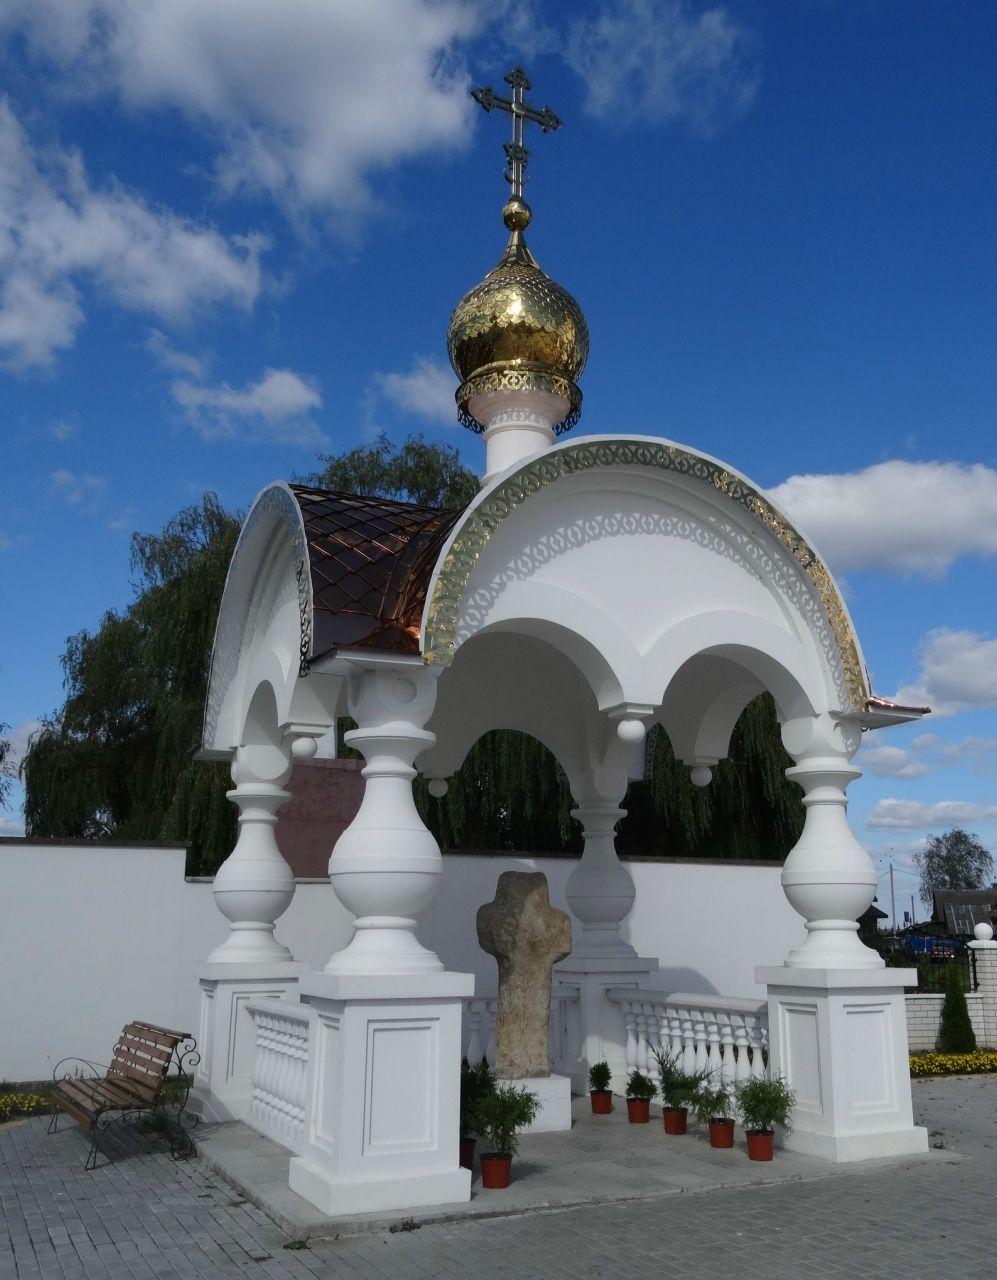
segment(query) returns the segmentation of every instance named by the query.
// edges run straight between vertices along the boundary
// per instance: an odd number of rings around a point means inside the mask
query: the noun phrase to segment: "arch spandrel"
[[[474,630],[467,625],[468,596],[477,583],[480,588],[481,567],[495,538],[504,532],[512,546],[535,496],[546,501],[569,477],[606,474],[608,489],[645,488],[627,476],[656,476],[675,492],[676,486],[682,489],[687,512],[689,498],[702,509],[703,527],[715,531],[718,511],[725,515],[729,529],[738,528],[748,534],[743,569],[760,577],[801,621],[800,642],[815,653],[826,670],[828,708],[864,712],[869,693],[863,660],[853,625],[831,575],[811,544],[752,483],[713,458],[657,438],[589,438],[544,451],[484,490],[456,524],[433,572],[423,618],[423,653],[427,663],[448,666],[458,645]],[[713,550],[723,556],[719,543]]]

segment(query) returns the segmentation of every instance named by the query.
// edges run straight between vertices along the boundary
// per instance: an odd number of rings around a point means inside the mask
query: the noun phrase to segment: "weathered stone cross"
[[[539,872],[506,871],[500,875],[494,900],[478,908],[477,931],[480,947],[498,960],[499,992],[495,1073],[501,1080],[549,1076],[549,1026],[552,966],[571,952],[571,923],[568,914],[551,906],[546,876]]]

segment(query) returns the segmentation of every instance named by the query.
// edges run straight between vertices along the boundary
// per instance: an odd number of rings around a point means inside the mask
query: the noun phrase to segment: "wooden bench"
[[[111,1063],[106,1067],[78,1058],[65,1058],[55,1067],[52,1100],[54,1109],[48,1132],[56,1133],[59,1114],[66,1113],[94,1136],[84,1167],[90,1171],[96,1167],[99,1125],[107,1117],[126,1119],[141,1112],[153,1112],[170,1133],[172,1154],[176,1160],[194,1153],[194,1145],[185,1126],[195,1117],[185,1117],[185,1108],[191,1082],[189,1073],[199,1060],[194,1039],[187,1033],[133,1020],[125,1026],[114,1048]],[[168,1103],[163,1092],[168,1083],[180,1080],[180,1093],[176,1101]],[[59,1077],[59,1072],[69,1063],[79,1064],[69,1073]],[[171,1122],[167,1110],[176,1112]],[[171,1066],[176,1068],[173,1075],[169,1075]],[[87,1073],[81,1073],[80,1063]]]

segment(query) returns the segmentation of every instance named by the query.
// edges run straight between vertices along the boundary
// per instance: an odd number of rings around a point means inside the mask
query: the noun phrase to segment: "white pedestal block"
[[[570,1130],[572,1126],[571,1107],[571,1080],[566,1076],[553,1074],[545,1077],[531,1077],[508,1080],[498,1080],[497,1084],[524,1088],[539,1097],[541,1109],[533,1123],[522,1129],[519,1133],[532,1133]]]
[[[797,1095],[791,1130],[782,1143],[788,1149],[837,1162],[927,1153],[927,1130],[913,1125],[904,988],[917,985],[916,971],[903,969],[843,970],[783,966],[756,968],[756,981],[768,985],[770,1074],[784,1077]]]
[[[201,1055],[190,1100],[190,1109],[211,1123],[246,1119],[249,1113],[256,1044],[255,1025],[247,1007],[256,999],[296,998],[298,980],[305,968],[304,964],[291,961],[265,963],[206,963],[196,970],[202,994],[197,1047]]]
[[[584,956],[573,953],[556,965],[553,972],[557,983],[579,987],[580,1028],[578,1061],[569,1071],[573,1091],[580,1094],[588,1093],[588,1069],[595,1063],[606,1060],[612,1072],[612,1086],[615,1092],[623,1094],[627,1077],[626,1058],[626,1033],[621,1006],[608,1000],[604,993],[611,987],[638,987],[645,984],[647,976],[659,968],[658,959],[634,956]]]
[[[459,1087],[462,998],[473,994],[474,975],[442,972],[429,974],[374,976],[310,973],[300,980],[301,996],[315,1011],[304,1141],[300,1155],[291,1160],[289,1186],[328,1216],[412,1208],[470,1200],[470,1172],[459,1165]]]

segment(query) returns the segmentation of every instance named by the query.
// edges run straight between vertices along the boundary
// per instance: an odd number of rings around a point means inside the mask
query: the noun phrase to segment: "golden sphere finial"
[[[512,197],[503,205],[502,214],[505,227],[510,231],[524,231],[529,225],[532,219],[532,211],[528,203],[520,198]]]

